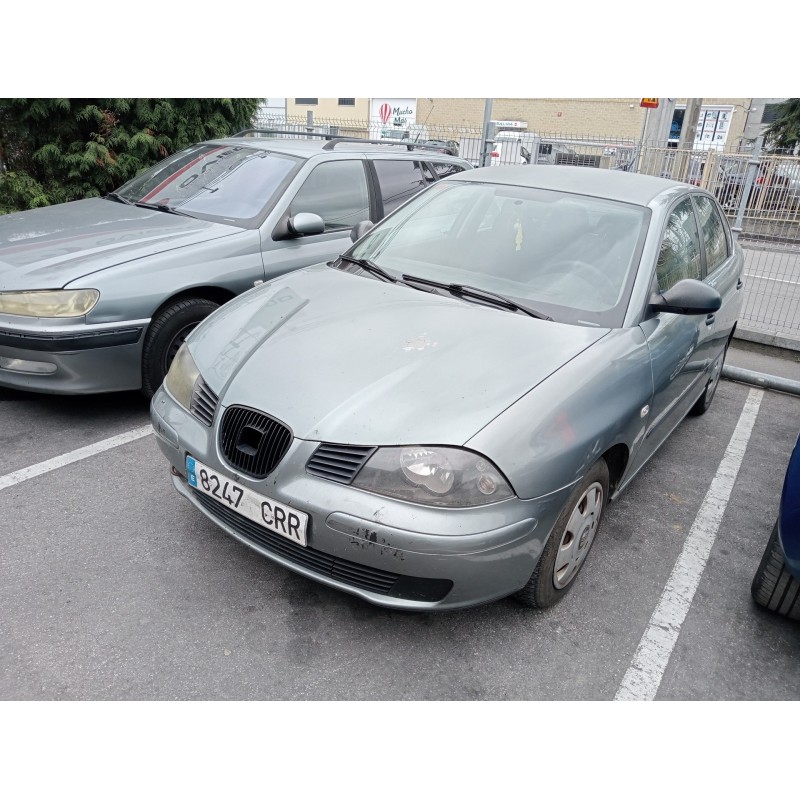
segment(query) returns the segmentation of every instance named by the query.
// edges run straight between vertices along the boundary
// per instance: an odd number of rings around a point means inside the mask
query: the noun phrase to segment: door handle
[[[741,289],[743,285],[743,282],[740,277],[737,282],[737,286],[736,287],[737,291]]]
[[[705,322],[706,326],[712,326],[715,321],[715,314],[712,313],[707,315],[706,320]]]

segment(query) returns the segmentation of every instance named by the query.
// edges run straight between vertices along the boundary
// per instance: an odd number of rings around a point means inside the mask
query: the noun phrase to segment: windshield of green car
[[[166,209],[173,209],[192,216],[230,224],[247,226],[260,218],[278,194],[278,190],[289,180],[303,161],[295,157],[241,145],[201,144],[189,148],[166,159],[124,185],[113,194],[131,203],[143,203]]]
[[[398,278],[405,274],[436,281],[478,287],[540,310],[559,321],[612,327],[622,323],[650,214],[644,207],[598,198],[534,188],[462,181],[447,181],[434,185],[401,208],[357,243],[349,255],[371,262]]]

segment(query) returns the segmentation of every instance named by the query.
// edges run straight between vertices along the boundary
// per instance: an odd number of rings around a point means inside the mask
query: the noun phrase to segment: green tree
[[[765,131],[765,137],[772,146],[778,148],[792,148],[800,143],[800,98],[791,98],[778,105],[776,118]]]
[[[103,195],[170,154],[199,141],[224,136],[251,125],[259,99],[1,99],[0,104],[0,213],[33,208],[71,200]]]

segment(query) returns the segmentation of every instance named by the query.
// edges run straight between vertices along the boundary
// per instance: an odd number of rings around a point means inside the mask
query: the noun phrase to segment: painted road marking
[[[654,699],[703,572],[740,467],[760,406],[764,391],[753,387],[749,393],[738,422],[715,476],[707,492],[678,559],[626,673],[615,696],[615,700],[650,700]]]
[[[790,280],[780,279],[747,273],[745,273],[745,277],[751,277],[758,280],[765,280],[769,281],[778,282],[791,285],[800,285],[800,281],[794,281]]]
[[[4,489],[30,479],[99,453],[144,437],[152,433],[152,428],[149,424],[69,452],[0,477],[0,490]]]

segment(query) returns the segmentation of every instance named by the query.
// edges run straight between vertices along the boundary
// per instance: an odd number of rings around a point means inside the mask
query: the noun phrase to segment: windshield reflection
[[[247,222],[257,217],[283,181],[300,162],[294,157],[245,146],[226,146],[205,144],[192,147],[167,159],[121,187],[115,194],[124,201],[135,203],[147,203],[154,207],[166,207],[226,222]]]
[[[645,208],[596,198],[532,188],[471,183],[465,180],[437,184],[418,196],[357,243],[351,254],[395,273],[413,275],[442,282],[470,284],[548,310],[557,320],[609,325],[609,313],[625,307],[647,216]]]

